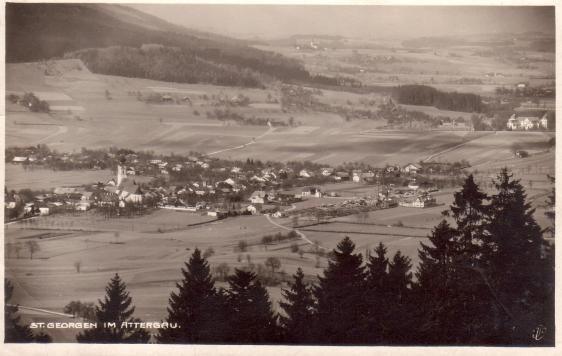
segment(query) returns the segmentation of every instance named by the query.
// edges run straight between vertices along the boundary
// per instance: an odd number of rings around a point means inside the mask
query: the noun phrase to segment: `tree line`
[[[394,88],[393,95],[397,100],[401,104],[415,105],[434,106],[440,109],[446,110],[466,112],[482,112],[483,106],[481,99],[479,95],[469,93],[443,92],[429,86],[421,85],[403,85]]]
[[[328,268],[314,281],[307,281],[300,267],[287,287],[282,290],[281,312],[275,312],[267,290],[250,270],[235,269],[233,274],[227,277],[228,288],[217,288],[206,259],[197,248],[181,270],[182,278],[170,295],[165,322],[180,326],[176,328],[161,328],[155,336],[158,343],[311,344],[334,345],[485,345],[552,346],[554,342],[554,249],[544,241],[543,234],[553,234],[552,230],[542,231],[533,216],[534,212],[519,181],[506,169],[502,169],[494,181],[495,192],[490,195],[484,193],[469,175],[439,224],[431,230],[428,243],[421,243],[418,252],[420,263],[414,272],[411,260],[399,251],[390,256],[385,245],[381,243],[363,256],[349,237],[345,237],[329,255]],[[94,322],[138,320],[132,317],[134,306],[123,282],[116,274],[106,289],[106,296],[95,309]],[[78,342],[128,343],[149,341],[150,335],[143,329],[106,329],[97,327],[77,335]],[[546,203],[554,207],[554,190]],[[547,216],[554,220],[554,210],[549,208]]]

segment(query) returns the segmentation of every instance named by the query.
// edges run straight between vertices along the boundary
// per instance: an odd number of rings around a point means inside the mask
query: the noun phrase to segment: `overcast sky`
[[[270,38],[281,37],[297,34],[317,34],[340,35],[350,37],[374,38],[432,36],[457,35],[480,33],[541,31],[554,34],[554,7],[492,7],[488,6],[470,7],[390,6],[334,6],[318,5],[314,6],[292,5],[164,5],[145,4],[130,6],[174,23],[190,28],[204,30],[235,37],[248,37],[253,35]]]

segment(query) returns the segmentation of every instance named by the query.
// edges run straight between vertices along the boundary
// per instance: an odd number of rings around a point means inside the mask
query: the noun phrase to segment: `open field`
[[[368,120],[353,120],[349,123],[336,114],[310,112],[285,113],[266,103],[267,94],[279,95],[273,90],[241,89],[202,85],[174,84],[154,81],[92,74],[85,69],[69,69],[76,61],[61,61],[63,68],[58,75],[29,77],[25,73],[33,64],[14,64],[7,67],[7,90],[32,91],[37,90],[52,97],[69,97],[68,106],[84,107],[84,112],[41,114],[19,111],[8,111],[6,121],[6,146],[43,144],[61,151],[70,151],[82,148],[106,148],[111,145],[140,150],[151,150],[164,153],[187,153],[193,150],[209,153],[218,151],[220,157],[237,159],[258,158],[265,160],[309,160],[321,163],[337,164],[348,161],[362,161],[377,165],[413,163],[471,140],[472,144],[465,144],[439,158],[450,160],[467,159],[479,163],[488,159],[506,157],[513,143],[539,143],[547,140],[554,134],[501,132],[485,141],[472,139],[483,134],[459,131],[453,132],[385,131],[375,130],[380,122]],[[296,127],[281,127],[270,130],[262,126],[243,126],[235,123],[207,119],[205,112],[214,110],[214,106],[202,97],[233,96],[241,92],[250,98],[252,106],[240,110],[250,115],[287,120],[292,117],[303,125]],[[137,100],[133,93],[140,92],[146,93],[159,90],[163,93],[179,93],[190,97],[191,103],[149,104]],[[374,96],[325,91],[323,99],[343,105],[348,101],[357,102]],[[111,93],[111,101],[105,97],[105,89]]]
[[[100,181],[105,182],[112,178],[114,174],[108,170],[84,170],[62,171],[54,171],[50,169],[36,168],[38,167],[25,169],[23,165],[9,164],[5,164],[5,184],[8,189],[13,190],[27,189],[40,190],[50,190],[58,186],[78,186],[86,184],[93,184]]]

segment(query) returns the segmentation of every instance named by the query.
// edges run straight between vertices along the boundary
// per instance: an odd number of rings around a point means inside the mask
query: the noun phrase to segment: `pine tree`
[[[502,307],[505,312],[500,315],[499,328],[503,335],[511,334],[511,339],[503,339],[508,343],[528,342],[528,335],[534,326],[544,322],[544,312],[539,312],[544,306],[545,301],[548,297],[547,289],[551,282],[544,278],[549,275],[548,264],[541,258],[544,245],[541,229],[533,217],[534,211],[526,200],[526,194],[519,180],[514,179],[512,174],[504,167],[493,184],[498,192],[491,197],[491,218],[488,226],[490,250],[486,257],[489,270],[489,278],[496,295],[497,301]]]
[[[366,294],[365,299],[367,306],[367,312],[365,318],[364,327],[365,343],[376,344],[384,343],[388,338],[387,332],[388,328],[386,324],[388,320],[387,295],[388,289],[388,258],[386,257],[387,249],[382,242],[374,249],[375,255],[369,254],[367,266],[366,289]]]
[[[97,324],[97,328],[88,329],[77,335],[77,341],[81,343],[147,343],[150,338],[150,334],[143,329],[131,327],[123,327],[122,323],[131,323],[140,322],[140,320],[132,317],[135,308],[132,304],[132,299],[126,290],[126,286],[117,273],[109,282],[106,288],[106,295],[103,301],[99,300],[99,305],[95,309],[95,321]],[[115,323],[115,327],[109,327],[104,323]]]
[[[392,259],[389,263],[389,269],[387,279],[387,285],[385,289],[386,307],[386,318],[385,322],[387,330],[385,343],[393,344],[406,344],[411,343],[417,326],[415,322],[417,314],[415,310],[419,307],[413,305],[412,290],[412,264],[409,257],[402,255],[401,251],[397,251]]]
[[[475,182],[472,174],[470,174],[465,181],[461,190],[455,193],[453,203],[450,207],[449,211],[445,211],[443,215],[452,217],[455,221],[457,230],[459,237],[459,251],[458,251],[468,265],[472,266],[476,266],[476,261],[480,256],[482,251],[480,247],[483,236],[484,224],[486,220],[488,209],[484,202],[489,199],[485,193],[481,192],[478,186]]]
[[[256,278],[256,274],[252,272],[235,269],[235,273],[228,279],[229,288],[226,292],[227,303],[230,316],[228,319],[228,327],[224,342],[240,343],[243,344],[272,343],[277,341],[279,336],[279,332],[277,324],[277,317],[273,311],[271,302],[267,291]]]
[[[319,276],[319,284],[314,289],[314,294],[317,300],[315,316],[315,342],[326,344],[352,344],[361,342],[365,339],[361,322],[364,318],[366,310],[365,291],[365,274],[361,254],[354,254],[355,244],[346,236],[333,251],[323,276]]]
[[[284,341],[294,344],[303,344],[311,342],[311,329],[313,313],[314,301],[310,287],[303,281],[304,275],[301,268],[299,268],[294,276],[294,283],[290,284],[290,289],[285,289],[281,291],[286,302],[280,302],[280,306],[284,311],[287,316],[280,316],[281,327],[283,327]]]
[[[418,342],[426,344],[454,344],[459,342],[456,331],[458,330],[459,321],[463,315],[459,313],[463,308],[459,307],[464,303],[459,292],[459,283],[462,283],[456,270],[456,232],[444,219],[433,229],[429,238],[430,244],[421,243],[418,253],[420,260],[416,274],[418,284],[416,292],[417,302],[421,310],[422,317],[420,321]]]
[[[208,262],[202,257],[200,249],[195,249],[190,259],[181,270],[183,277],[181,283],[176,283],[178,293],[172,292],[169,301],[167,322],[171,324],[176,323],[179,328],[161,328],[156,340],[161,343],[208,343],[222,341],[224,320],[220,320],[224,315],[223,307],[224,303],[215,289]]]
[[[4,342],[7,343],[30,343],[34,342],[41,343],[48,343],[52,341],[50,336],[42,332],[36,335],[34,335],[28,325],[22,324],[20,321],[20,316],[16,314],[18,310],[18,306],[8,305],[13,295],[13,290],[14,288],[11,282],[7,279],[5,279],[4,295],[5,299],[4,322],[5,333]]]

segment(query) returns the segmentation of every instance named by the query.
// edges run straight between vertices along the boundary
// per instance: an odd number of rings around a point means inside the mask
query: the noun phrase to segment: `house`
[[[340,178],[336,180],[339,180],[344,181],[348,181],[350,178],[350,176],[348,172],[342,171],[338,171],[340,172],[336,172],[335,177]]]
[[[54,189],[54,194],[60,195],[71,194],[76,193],[76,188],[74,187],[58,187]]]
[[[258,212],[257,208],[253,205],[250,205],[245,209],[253,215],[256,215]]]
[[[48,215],[49,215],[50,211],[50,208],[48,207],[40,207],[39,210],[39,214],[43,216]]]
[[[308,188],[305,188],[301,193],[301,197],[311,197],[320,198],[322,197],[322,193],[321,192],[318,188],[312,187]]]
[[[313,176],[312,172],[307,171],[306,169],[302,169],[299,173],[299,177],[305,178],[309,178]]]
[[[321,173],[324,176],[329,176],[333,174],[334,170],[334,168],[329,167],[327,168],[322,168]]]
[[[416,174],[422,167],[418,164],[414,164],[410,163],[408,164],[402,168],[403,172],[410,174]]]
[[[91,206],[89,202],[82,202],[78,204],[77,204],[75,208],[76,210],[81,211],[85,211],[89,210]],[[41,208],[40,209],[41,211]]]
[[[361,181],[361,177],[359,173],[354,173],[352,179],[352,181],[357,183]]]
[[[547,129],[548,127],[547,111],[535,110],[531,111],[522,111],[514,113],[508,120],[507,124],[507,128],[511,130],[520,130],[543,129]]]
[[[17,156],[12,159],[13,164],[14,163],[23,163],[27,161],[27,157],[19,156]]]
[[[268,195],[265,191],[261,190],[257,191],[255,191],[253,192],[248,200],[253,204],[264,204],[268,199]]]

